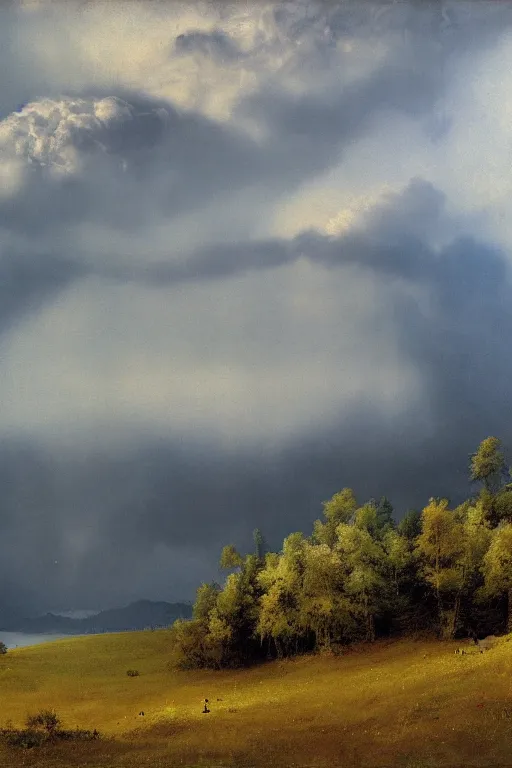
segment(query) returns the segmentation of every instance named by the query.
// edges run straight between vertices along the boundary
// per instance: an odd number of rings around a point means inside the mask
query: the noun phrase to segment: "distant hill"
[[[192,617],[192,605],[188,603],[168,603],[163,601],[155,602],[148,600],[141,600],[124,607],[102,611],[95,615],[79,619],[75,619],[50,613],[45,615],[32,618],[18,618],[10,616],[0,615],[0,631],[21,632],[35,634],[59,633],[66,634],[83,634],[120,631],[127,630],[140,630],[153,627],[166,627],[172,624],[178,618],[188,619]]]

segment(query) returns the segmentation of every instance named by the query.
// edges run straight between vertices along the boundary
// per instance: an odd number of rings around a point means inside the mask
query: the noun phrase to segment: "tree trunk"
[[[460,591],[456,597],[455,601],[453,618],[450,636],[452,640],[456,632],[459,615],[460,611],[461,599]]]
[[[367,627],[366,634],[366,640],[372,643],[375,639],[375,633],[374,618],[369,606],[369,600],[367,595],[365,595],[364,603],[365,607],[365,611],[366,627]]]
[[[370,613],[368,617],[368,625],[369,641],[374,643],[375,639],[375,625],[374,618],[373,614]]]
[[[439,631],[441,638],[443,634],[444,620],[444,614],[442,600],[440,592],[438,585],[436,588],[437,602],[438,611]]]

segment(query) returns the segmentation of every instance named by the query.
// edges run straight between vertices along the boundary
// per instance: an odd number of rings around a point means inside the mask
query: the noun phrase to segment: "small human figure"
[[[203,713],[209,713],[210,711],[207,706],[208,702],[208,701],[207,697],[204,701],[204,706]]]

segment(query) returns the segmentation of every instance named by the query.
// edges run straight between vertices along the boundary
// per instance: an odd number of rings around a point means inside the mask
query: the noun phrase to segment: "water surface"
[[[69,637],[77,636],[76,635],[56,634],[34,634],[18,632],[6,632],[0,631],[0,641],[4,643],[8,648],[25,647],[35,645]]]

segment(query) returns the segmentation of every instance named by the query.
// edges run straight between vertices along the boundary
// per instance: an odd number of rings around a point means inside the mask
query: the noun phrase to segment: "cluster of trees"
[[[180,666],[221,668],[320,649],[332,649],[351,642],[375,640],[379,636],[417,633],[434,629],[440,638],[512,630],[512,489],[499,439],[491,437],[484,440],[470,460],[470,476],[480,487],[472,497],[452,509],[447,499],[432,498],[421,513],[411,509],[397,525],[391,504],[385,497],[359,505],[352,490],[346,487],[323,504],[323,519],[315,521],[310,537],[296,531],[285,538],[281,552],[267,552],[264,540],[258,529],[254,532],[255,552],[242,557],[232,544],[223,548],[220,565],[229,572],[222,587],[215,582],[199,586],[191,620],[173,624],[174,644]]]

